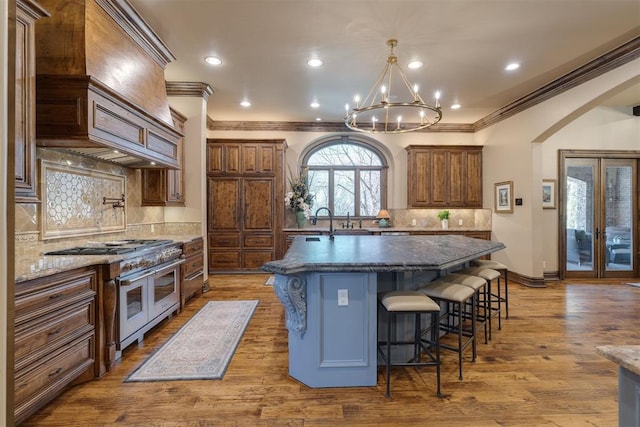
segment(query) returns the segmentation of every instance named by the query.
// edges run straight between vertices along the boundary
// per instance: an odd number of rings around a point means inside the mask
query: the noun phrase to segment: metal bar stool
[[[386,397],[390,398],[390,367],[395,366],[412,366],[416,367],[427,366],[436,366],[437,390],[436,395],[441,398],[440,373],[440,353],[439,334],[437,328],[431,327],[431,340],[422,339],[421,314],[431,314],[431,326],[438,324],[440,306],[422,292],[414,291],[391,291],[378,293],[378,304],[387,314],[386,342],[378,342],[378,351],[386,367]],[[400,340],[393,341],[391,337],[391,329],[396,317],[401,314],[414,314],[414,336],[412,341]],[[406,362],[391,362],[391,345],[412,345],[414,354],[412,359]],[[426,354],[426,360],[422,360],[422,354]],[[382,351],[385,346],[386,352]]]
[[[440,280],[459,284],[470,287],[476,292],[475,298],[476,312],[476,316],[475,321],[483,325],[484,331],[484,343],[487,344],[490,331],[491,318],[490,313],[489,298],[489,289],[486,280],[480,277],[456,273],[450,273],[440,278]],[[468,315],[466,311],[462,315]]]
[[[481,277],[482,279],[486,280],[489,291],[489,301],[490,317],[497,316],[498,320],[498,329],[501,330],[502,299],[500,295],[500,286],[499,281],[501,274],[496,270],[483,267],[470,267],[457,271],[457,273]],[[497,293],[493,293],[492,288],[492,282],[497,279],[498,281],[498,288]],[[491,332],[488,338],[491,339]]]
[[[459,380],[463,380],[462,369],[462,358],[463,352],[470,344],[472,348],[472,361],[475,362],[476,358],[476,322],[472,320],[470,329],[463,328],[464,318],[463,314],[464,308],[464,304],[471,300],[472,304],[471,320],[476,317],[476,307],[474,299],[476,294],[475,290],[470,287],[455,283],[447,282],[443,280],[435,280],[421,286],[417,289],[437,301],[447,303],[447,309],[438,322],[439,330],[457,334],[457,346],[447,345],[440,343],[441,347],[458,353],[459,375]],[[445,322],[441,321],[444,317]],[[454,307],[450,310],[450,306]]]
[[[500,279],[498,279],[498,293],[496,297],[501,299],[500,302],[504,302],[505,306],[505,318],[509,320],[509,313],[508,290],[508,267],[505,265],[499,262],[491,260],[475,260],[471,262],[471,266],[482,267],[487,268],[499,271],[504,277],[504,297],[500,297]]]

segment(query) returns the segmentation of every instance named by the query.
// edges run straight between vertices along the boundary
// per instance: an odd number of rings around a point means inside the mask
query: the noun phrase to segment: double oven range
[[[120,263],[120,275],[115,279],[118,289],[117,318],[116,359],[121,358],[121,352],[129,345],[135,341],[141,342],[145,333],[161,321],[170,316],[179,308],[180,294],[180,266],[184,261],[182,254],[181,243],[170,240],[146,239],[130,239],[102,243],[89,246],[83,246],[48,252],[44,255],[116,255],[124,257]]]

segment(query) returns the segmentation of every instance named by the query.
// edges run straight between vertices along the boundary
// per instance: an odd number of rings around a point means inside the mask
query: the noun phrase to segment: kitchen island
[[[263,265],[262,269],[275,274],[274,289],[286,309],[289,347],[289,374],[310,387],[334,387],[375,386],[377,376],[377,291],[410,288],[416,280],[429,280],[448,270],[453,270],[470,261],[504,248],[502,243],[456,235],[400,236],[340,235],[331,240],[329,236],[298,236],[282,260],[272,261]]]

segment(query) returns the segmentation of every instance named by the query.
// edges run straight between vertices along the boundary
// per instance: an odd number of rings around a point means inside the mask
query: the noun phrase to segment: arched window
[[[345,136],[324,141],[312,147],[303,157],[302,166],[308,170],[310,193],[314,195],[313,211],[321,207],[329,207],[336,217],[344,217],[348,214],[352,217],[362,218],[375,217],[381,208],[386,208],[386,200],[387,164],[384,156],[374,145]]]

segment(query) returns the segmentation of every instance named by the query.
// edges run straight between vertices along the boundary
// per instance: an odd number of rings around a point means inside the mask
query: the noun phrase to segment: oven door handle
[[[173,268],[174,268],[179,265],[184,263],[186,260],[185,258],[181,258],[172,263],[167,265],[162,265],[161,268],[157,269],[156,268],[153,272],[154,274],[159,272]]]
[[[151,270],[141,275],[131,279],[119,280],[118,281],[119,286],[123,287],[129,286],[134,283],[140,280],[153,275],[154,273],[155,275],[155,271]]]
[[[130,285],[140,280],[145,278],[156,274],[161,271],[168,270],[177,266],[184,263],[187,259],[182,258],[172,263],[167,265],[163,265],[158,269],[151,269],[143,274],[130,279],[118,280],[118,284],[125,287]]]

